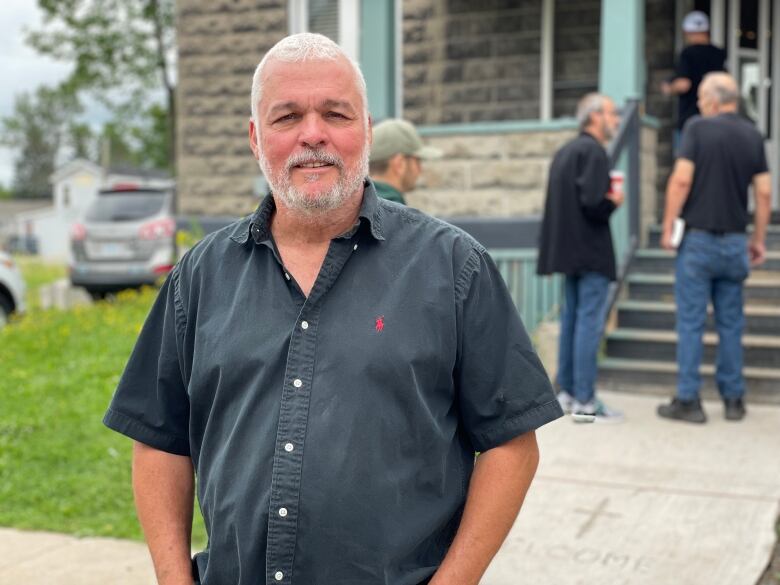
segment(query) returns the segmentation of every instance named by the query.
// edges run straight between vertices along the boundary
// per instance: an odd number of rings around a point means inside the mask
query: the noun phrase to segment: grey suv
[[[118,189],[109,191],[102,191],[87,210],[81,223],[74,224],[71,233],[71,243],[73,258],[70,274],[72,285],[84,287],[94,298],[99,298],[110,292],[146,284],[153,284],[170,271],[175,261],[175,240],[176,226],[173,214],[173,190],[133,189]]]

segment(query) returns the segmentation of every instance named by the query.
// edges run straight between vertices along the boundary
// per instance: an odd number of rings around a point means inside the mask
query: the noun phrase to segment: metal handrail
[[[622,258],[618,258],[617,281],[610,286],[605,315],[605,325],[616,303],[629,270],[639,244],[640,218],[641,209],[640,180],[641,167],[640,158],[641,136],[640,99],[628,99],[622,113],[621,120],[616,136],[608,146],[607,152],[611,167],[616,166],[621,156],[627,149],[627,175],[626,188],[628,209],[629,235],[629,240],[627,248]]]

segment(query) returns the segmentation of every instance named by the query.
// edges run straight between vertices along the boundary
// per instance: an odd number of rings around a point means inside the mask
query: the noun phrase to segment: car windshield
[[[165,192],[132,191],[119,193],[101,194],[95,202],[89,207],[85,216],[85,221],[98,222],[107,222],[134,221],[144,219],[158,214],[162,209],[165,202]]]

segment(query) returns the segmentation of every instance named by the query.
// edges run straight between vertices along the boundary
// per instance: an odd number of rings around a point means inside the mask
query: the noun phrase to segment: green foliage
[[[82,107],[75,93],[67,85],[56,88],[39,87],[34,93],[23,93],[17,96],[12,116],[0,120],[0,144],[16,150],[18,154],[14,164],[15,171],[12,189],[16,197],[48,197],[51,193],[49,178],[55,168],[60,150],[68,144],[71,138],[71,123],[74,117],[82,111]]]
[[[28,33],[27,40],[39,53],[74,64],[68,82],[74,89],[91,91],[108,105],[126,105],[130,102],[146,104],[146,92],[164,85],[170,86],[167,60],[174,44],[173,15],[173,0],[38,0],[44,16],[43,29]]]
[[[175,40],[173,0],[37,0],[45,18],[42,29],[27,33],[27,42],[40,53],[74,65],[65,84],[75,92],[87,92],[109,108],[115,120],[107,131],[110,144],[111,164],[128,163],[138,166],[168,169],[172,167],[175,131],[173,65]],[[164,96],[164,105],[158,104],[160,95]]]
[[[79,535],[99,535],[140,539],[141,533],[135,516],[131,487],[131,441],[105,428],[100,422],[156,292],[152,288],[139,292],[122,292],[114,302],[101,302],[67,311],[49,310],[32,310],[19,321],[0,330],[0,394],[3,398],[3,407],[0,411],[0,525],[71,533]],[[202,521],[197,511],[193,543],[201,547],[206,539]],[[24,266],[26,274],[34,266]]]

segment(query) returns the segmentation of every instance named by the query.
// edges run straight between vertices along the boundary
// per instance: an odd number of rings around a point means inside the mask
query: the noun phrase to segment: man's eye
[[[330,111],[332,112],[328,112],[327,116],[332,118],[343,119],[347,119],[347,117],[343,114],[338,112]]]
[[[294,119],[297,115],[293,113],[289,113],[276,119],[274,122],[276,123],[289,121]]]

